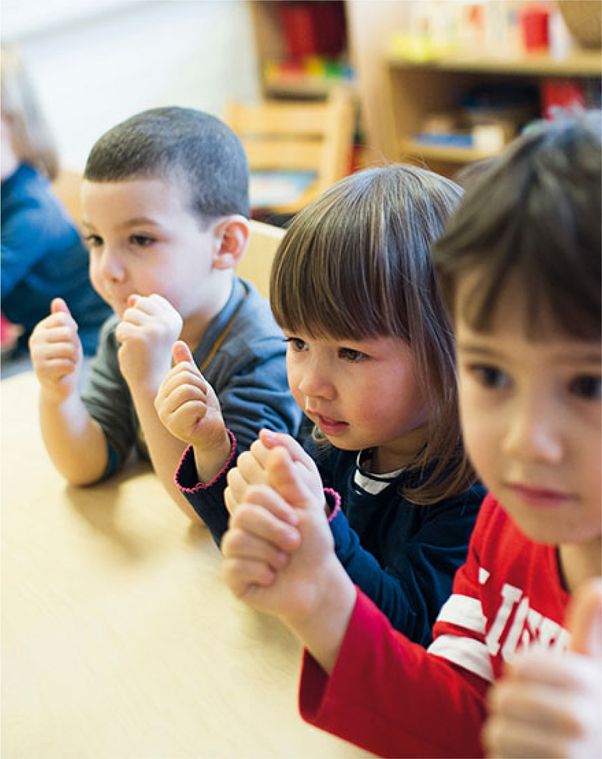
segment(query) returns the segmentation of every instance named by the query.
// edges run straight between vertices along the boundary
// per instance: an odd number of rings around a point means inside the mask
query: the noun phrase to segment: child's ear
[[[236,267],[246,250],[250,232],[248,219],[241,215],[230,215],[222,219],[216,224],[214,232],[217,243],[213,259],[213,268],[222,270]]]

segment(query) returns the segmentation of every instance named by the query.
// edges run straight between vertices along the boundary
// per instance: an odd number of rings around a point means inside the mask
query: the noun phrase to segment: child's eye
[[[284,340],[291,346],[292,350],[296,352],[300,352],[304,351],[308,349],[307,343],[300,338],[292,337],[288,337]]]
[[[601,388],[602,380],[600,376],[588,375],[582,375],[574,378],[569,385],[569,391],[574,395],[585,400],[599,400],[601,397]]]
[[[131,235],[129,239],[130,243],[136,246],[141,247],[148,247],[154,243],[154,238],[146,235],[137,234],[135,235]]]
[[[339,357],[343,359],[352,363],[358,362],[366,358],[366,354],[360,351],[352,349],[346,348],[341,348],[339,351]]]
[[[509,385],[510,379],[506,373],[499,369],[493,366],[480,364],[475,364],[468,367],[470,372],[482,386],[488,389],[504,389]]]
[[[102,243],[102,238],[97,235],[90,234],[83,239],[88,248],[92,248],[99,247]]]

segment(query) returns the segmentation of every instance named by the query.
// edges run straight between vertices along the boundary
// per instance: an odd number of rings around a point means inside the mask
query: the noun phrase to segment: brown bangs
[[[447,233],[435,247],[435,257],[443,290],[451,312],[457,316],[456,290],[458,281],[470,273],[474,278],[474,283],[462,306],[462,318],[477,332],[490,332],[502,296],[510,294],[524,314],[525,335],[532,340],[543,339],[551,332],[558,331],[566,336],[584,340],[595,340],[601,337],[601,286],[600,191],[593,187],[588,195],[578,187],[567,190],[565,183],[540,176],[536,162],[526,168],[522,188],[515,183],[512,194],[507,182],[499,182],[510,194],[510,200],[496,202],[492,177],[489,193],[481,193],[480,199],[467,195],[465,204],[451,221]]]
[[[520,257],[511,270],[505,267],[481,267],[462,307],[462,312],[455,311],[475,332],[490,333],[495,318],[499,316],[500,300],[510,294],[520,312],[524,314],[524,334],[530,341],[544,340],[551,334],[561,334],[568,338],[587,341],[599,340],[602,334],[600,299],[598,289],[592,286],[589,293],[584,293],[582,288],[578,291],[570,286],[574,279],[558,277],[555,272],[544,272],[537,262],[527,257]],[[594,276],[592,284],[597,282]]]
[[[285,237],[272,271],[270,297],[273,314],[280,326],[292,332],[302,332],[316,338],[328,336],[337,339],[353,338],[359,340],[401,332],[400,323],[405,323],[404,315],[387,313],[394,296],[368,266],[354,266],[346,260],[344,248],[339,240],[306,240],[307,247],[299,248],[297,241]],[[360,239],[357,244],[371,244]],[[399,292],[394,299],[399,301]],[[368,263],[368,255],[363,262]]]
[[[434,247],[434,259],[450,313],[457,313],[456,293],[458,282],[470,275],[473,279],[472,291],[461,306],[461,315],[475,331],[488,332],[499,312],[502,295],[511,295],[524,315],[525,334],[532,339],[544,339],[555,331],[580,340],[599,340],[602,332],[601,289],[601,170],[602,166],[601,137],[602,117],[599,111],[565,117],[546,123],[524,135],[470,185],[456,214],[451,218],[445,234]]]
[[[383,210],[366,202],[360,176],[356,175],[343,192],[340,185],[327,193],[295,217],[279,248],[272,269],[270,291],[270,300],[274,317],[281,327],[293,332],[300,331],[315,337],[352,338],[359,340],[378,336],[395,335],[409,340],[404,287],[400,287],[400,272],[394,270],[398,256],[389,254],[388,246],[399,244],[397,239],[391,239],[391,220]]]

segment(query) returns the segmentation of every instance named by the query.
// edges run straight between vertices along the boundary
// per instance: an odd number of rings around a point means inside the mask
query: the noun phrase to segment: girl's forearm
[[[221,444],[209,449],[201,449],[196,445],[193,446],[194,458],[199,481],[206,484],[212,481],[224,467],[232,452],[232,447],[233,443],[224,426],[224,435]]]

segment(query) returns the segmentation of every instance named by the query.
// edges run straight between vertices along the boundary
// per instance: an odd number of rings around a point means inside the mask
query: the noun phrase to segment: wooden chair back
[[[252,220],[250,224],[251,230],[250,239],[246,253],[237,268],[237,275],[249,281],[267,298],[269,297],[269,282],[272,263],[277,249],[285,233],[284,229],[258,221]]]
[[[62,203],[73,220],[78,226],[81,226],[82,215],[81,200],[80,194],[82,179],[82,174],[74,170],[62,169],[57,177],[52,184],[53,191]]]
[[[254,105],[233,102],[227,107],[225,120],[240,138],[245,148],[251,171],[314,171],[317,177],[295,202],[272,205],[269,210],[278,213],[295,213],[314,199],[322,192],[349,172],[354,130],[354,110],[349,93],[343,88],[333,89],[326,101],[316,102],[270,100]]]

